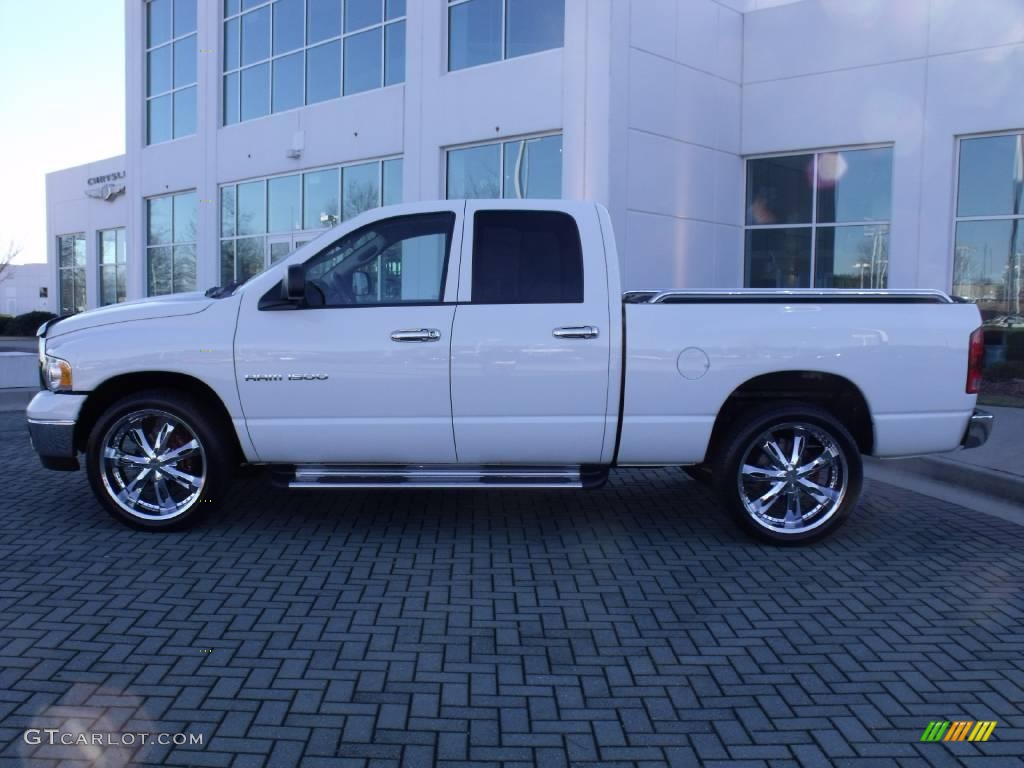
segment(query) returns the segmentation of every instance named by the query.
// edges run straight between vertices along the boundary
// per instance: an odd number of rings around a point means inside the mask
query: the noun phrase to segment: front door
[[[282,274],[273,270],[246,291],[240,312],[235,351],[238,386],[249,435],[262,461],[290,463],[442,463],[455,461],[449,385],[450,338],[458,273],[462,204],[436,204],[359,227],[304,259],[299,252],[287,264],[304,263],[307,289],[305,306],[290,310],[275,302]]]
[[[466,207],[459,300],[452,340],[452,396],[455,439],[460,462],[477,464],[566,465],[600,463],[607,430],[611,324],[603,245],[595,206],[533,201],[490,203],[469,201]],[[575,218],[563,209],[570,210],[587,225],[580,232]],[[589,253],[585,270],[582,253]]]

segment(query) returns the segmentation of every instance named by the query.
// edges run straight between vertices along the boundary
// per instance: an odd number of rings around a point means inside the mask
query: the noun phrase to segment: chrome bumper
[[[980,409],[975,409],[969,421],[968,425],[961,442],[961,446],[966,449],[978,447],[982,445],[989,439],[994,421],[994,415]]]

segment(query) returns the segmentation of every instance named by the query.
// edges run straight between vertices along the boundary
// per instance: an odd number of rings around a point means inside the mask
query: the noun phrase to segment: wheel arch
[[[90,393],[82,407],[75,425],[74,445],[77,450],[84,451],[91,432],[98,420],[109,407],[123,397],[146,390],[168,390],[184,393],[202,402],[218,420],[217,427],[230,435],[230,444],[238,463],[244,461],[244,453],[228,409],[221,398],[208,384],[191,375],[173,372],[155,371],[145,371],[117,375],[103,382]]]
[[[846,377],[827,372],[807,370],[792,370],[763,374],[749,379],[734,389],[722,404],[713,426],[706,460],[711,460],[722,442],[745,411],[757,406],[775,401],[802,402],[810,403],[826,410],[844,426],[853,437],[860,452],[868,455],[872,452],[874,443],[874,429],[869,405],[860,388]]]

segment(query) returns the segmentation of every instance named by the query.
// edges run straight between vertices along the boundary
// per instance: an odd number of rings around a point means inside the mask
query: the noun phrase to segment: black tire
[[[709,488],[714,486],[714,478],[710,467],[704,463],[699,465],[687,465],[680,468],[692,479],[704,486]]]
[[[148,390],[129,395],[111,405],[93,425],[86,447],[86,468],[90,484],[98,500],[115,519],[137,529],[156,531],[181,530],[195,525],[222,501],[233,470],[233,444],[219,427],[223,421],[204,404],[186,393],[170,390]],[[158,445],[157,436],[163,423],[175,426],[165,437],[166,445]],[[105,448],[109,448],[121,459],[104,458]],[[134,435],[140,429],[147,447]],[[166,461],[160,464],[160,454],[155,449],[163,450]],[[177,451],[182,458],[170,460]],[[194,439],[199,449],[191,446]],[[150,473],[140,477],[147,468]]]
[[[857,444],[845,427],[827,411],[812,405],[797,403],[778,403],[752,409],[741,416],[721,442],[713,467],[715,486],[722,502],[742,529],[760,540],[783,545],[807,544],[831,535],[849,518],[860,497],[863,480],[863,467]],[[808,451],[792,462],[794,447],[797,443]],[[801,474],[799,467],[809,467],[820,462],[819,468]],[[778,459],[769,458],[770,451],[782,447]],[[741,466],[753,467],[757,469],[741,475]]]

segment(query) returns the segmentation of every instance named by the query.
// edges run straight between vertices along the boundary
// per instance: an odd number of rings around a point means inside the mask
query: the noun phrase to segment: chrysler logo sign
[[[125,171],[122,170],[114,173],[87,178],[87,185],[92,186],[109,182],[115,182],[125,178]]]
[[[117,172],[88,178],[87,183],[88,187],[85,191],[86,195],[93,198],[108,201],[112,200],[125,191],[125,185],[122,181],[125,177],[125,171],[122,170]]]

